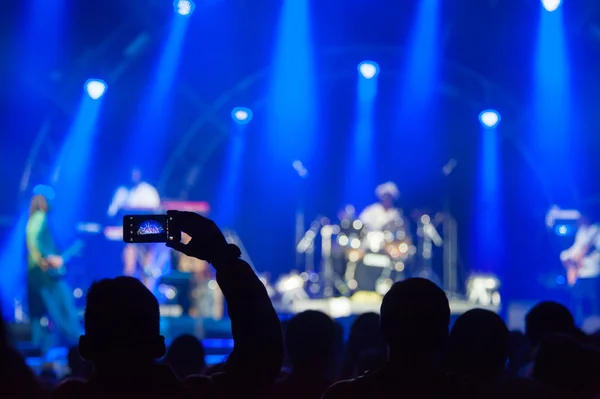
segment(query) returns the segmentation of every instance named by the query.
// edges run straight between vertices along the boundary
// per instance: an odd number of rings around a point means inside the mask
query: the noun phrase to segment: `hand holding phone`
[[[214,260],[219,258],[223,252],[227,250],[228,245],[224,236],[216,224],[211,220],[192,212],[174,211],[168,211],[167,216],[173,220],[180,230],[190,236],[191,240],[186,244],[182,243],[181,240],[169,240],[166,245],[187,255],[213,263]]]
[[[165,215],[127,215],[123,217],[123,241],[130,243],[165,243],[171,241],[181,241],[181,231],[177,226],[172,217]]]

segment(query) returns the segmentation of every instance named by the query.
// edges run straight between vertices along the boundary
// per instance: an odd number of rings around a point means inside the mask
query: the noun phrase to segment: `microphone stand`
[[[297,248],[305,235],[305,212],[306,190],[306,181],[308,176],[308,172],[304,167],[301,161],[294,161],[292,165],[300,178],[298,199],[295,220],[295,247]],[[296,250],[296,270],[300,270],[304,267],[305,258],[304,254]],[[304,270],[310,274],[314,272],[314,267],[310,270]]]
[[[443,234],[444,238],[443,247],[443,281],[444,289],[449,297],[458,295],[458,276],[457,261],[458,257],[457,242],[457,227],[455,219],[453,218],[451,210],[450,177],[452,173],[457,165],[457,161],[451,158],[445,166],[441,169],[444,177],[444,200],[443,209],[444,213],[443,226]]]

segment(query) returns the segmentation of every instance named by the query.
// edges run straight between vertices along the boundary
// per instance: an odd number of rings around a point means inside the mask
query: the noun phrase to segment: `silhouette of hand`
[[[167,211],[167,215],[173,218],[174,227],[189,235],[192,239],[186,244],[180,242],[168,241],[167,246],[189,256],[212,263],[223,256],[223,253],[227,251],[228,244],[224,236],[216,224],[211,220],[192,212],[174,211]]]

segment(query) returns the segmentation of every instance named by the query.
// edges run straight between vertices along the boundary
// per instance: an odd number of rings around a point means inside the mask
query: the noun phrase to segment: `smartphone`
[[[172,217],[165,215],[127,215],[123,217],[123,240],[128,243],[160,243],[177,240],[181,241],[181,233],[176,227]]]

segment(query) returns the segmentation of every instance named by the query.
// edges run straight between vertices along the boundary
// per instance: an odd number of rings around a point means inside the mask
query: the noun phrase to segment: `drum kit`
[[[372,292],[382,296],[388,291],[394,282],[410,277],[420,276],[428,278],[439,284],[441,279],[433,271],[431,260],[434,247],[443,247],[444,241],[436,229],[443,223],[443,215],[439,214],[432,217],[423,212],[414,213],[410,219],[415,221],[416,228],[413,233],[409,219],[403,216],[377,231],[368,228],[356,217],[353,206],[349,206],[338,215],[338,223],[331,223],[328,218],[320,217],[316,219],[297,245],[297,251],[305,257],[305,271],[299,275],[304,277],[309,295],[320,295],[324,297],[345,296],[353,296],[359,292]],[[319,247],[321,264],[320,273],[315,272],[315,260]]]

